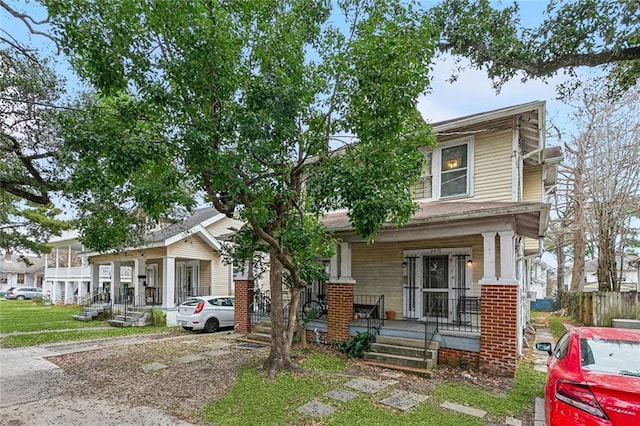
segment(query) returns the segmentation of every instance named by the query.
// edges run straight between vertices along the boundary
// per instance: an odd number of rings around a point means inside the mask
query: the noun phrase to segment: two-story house
[[[561,149],[545,147],[545,103],[540,101],[500,109],[433,124],[438,140],[436,148],[424,148],[425,165],[421,181],[414,189],[418,209],[411,221],[399,228],[388,223],[370,244],[355,234],[344,211],[329,214],[324,222],[340,241],[335,256],[329,261],[329,280],[318,293],[327,291],[328,304],[326,324],[313,324],[314,330],[324,332],[329,343],[341,341],[354,334],[361,317],[381,317],[386,310],[395,321],[387,320],[374,331],[382,335],[393,333],[438,340],[440,344],[439,360],[459,360],[499,374],[515,375],[516,359],[521,352],[528,311],[529,262],[540,255],[550,207],[544,203],[545,194],[554,189],[557,166],[561,159]]]

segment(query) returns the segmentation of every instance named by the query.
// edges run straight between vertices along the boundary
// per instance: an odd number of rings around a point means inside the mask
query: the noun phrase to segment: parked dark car
[[[582,425],[640,425],[640,330],[590,327],[578,327],[572,329],[562,336],[553,350],[551,343],[537,343],[536,348],[548,353],[548,375],[545,394],[545,416],[547,426]]]
[[[7,291],[5,298],[8,299],[15,299],[20,300],[38,298],[43,298],[43,293],[41,289],[34,287],[13,287]]]

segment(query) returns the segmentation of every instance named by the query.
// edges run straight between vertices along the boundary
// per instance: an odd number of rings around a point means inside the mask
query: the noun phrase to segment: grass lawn
[[[72,316],[80,312],[80,308],[76,306],[59,306],[53,305],[47,306],[28,300],[21,301],[17,300],[0,300],[0,333],[17,333],[0,337],[0,346],[7,347],[19,347],[58,342],[115,337],[139,334],[155,333],[169,330],[163,326],[131,327],[123,328],[109,327],[105,321],[97,320],[86,322],[74,320]],[[108,327],[102,330],[94,330],[90,328],[101,327]]]
[[[543,395],[545,375],[534,371],[531,365],[521,362],[513,389],[502,395],[492,393],[470,384],[460,384],[446,383],[438,385],[426,401],[404,413],[381,405],[378,401],[386,396],[391,391],[386,389],[374,395],[361,394],[351,401],[339,403],[324,396],[327,391],[342,387],[350,378],[345,376],[345,363],[339,356],[323,353],[311,353],[302,364],[304,368],[314,372],[304,374],[286,373],[280,374],[275,381],[270,381],[253,365],[242,371],[237,380],[224,397],[206,406],[204,410],[205,420],[214,424],[235,425],[255,424],[270,425],[311,425],[309,418],[297,412],[297,407],[314,400],[338,407],[335,413],[322,419],[320,424],[329,425],[375,424],[394,425],[420,424],[425,425],[484,425],[491,420],[503,424],[505,416],[519,416],[532,406],[535,397]],[[490,418],[479,419],[440,408],[439,404],[446,400],[486,410]],[[505,392],[503,388],[496,392]]]

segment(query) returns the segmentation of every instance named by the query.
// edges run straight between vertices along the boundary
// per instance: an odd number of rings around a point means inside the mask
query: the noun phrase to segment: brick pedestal
[[[481,284],[481,338],[480,343],[479,366],[481,370],[498,375],[514,377],[516,371],[518,327],[518,286],[501,284]]]
[[[234,327],[236,332],[247,332],[251,331],[250,310],[254,295],[254,280],[235,280],[235,284]]]
[[[327,332],[327,341],[330,343],[337,343],[349,339],[349,324],[353,317],[354,283],[328,283],[328,309]]]

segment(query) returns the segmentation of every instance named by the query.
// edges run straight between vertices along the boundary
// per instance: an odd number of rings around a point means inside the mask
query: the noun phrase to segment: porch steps
[[[263,342],[271,344],[271,321],[262,321],[258,323],[253,324],[251,332],[247,333],[246,338],[249,340]]]
[[[122,314],[117,315],[112,319],[107,321],[111,326],[118,327],[145,326],[151,323],[151,309],[143,309],[145,310],[127,311],[126,316]]]
[[[375,342],[371,345],[370,350],[364,353],[365,362],[370,362],[392,366],[396,369],[407,369],[408,371],[421,370],[429,370],[437,365],[439,343],[434,341],[430,342],[429,347],[425,353],[425,344],[424,340],[377,335]]]
[[[86,321],[84,322],[90,321],[97,317],[106,309],[102,306],[90,306],[92,307],[87,307],[79,314],[73,316],[74,319],[81,321]]]

